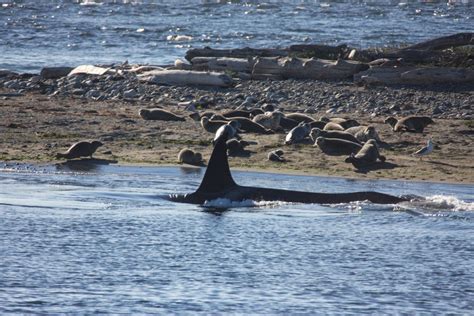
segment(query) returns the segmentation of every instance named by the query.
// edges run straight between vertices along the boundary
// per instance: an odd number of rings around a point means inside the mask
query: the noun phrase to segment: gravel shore
[[[283,146],[284,133],[268,135],[242,134],[244,140],[257,142],[249,147],[250,157],[230,157],[231,167],[237,168],[353,177],[440,181],[474,183],[473,143],[474,135],[473,111],[474,89],[469,86],[389,87],[356,86],[351,82],[328,82],[297,80],[273,81],[239,81],[231,88],[182,87],[143,84],[131,75],[106,75],[102,76],[80,75],[47,80],[37,75],[6,75],[0,77],[0,112],[3,119],[0,123],[0,161],[45,162],[56,163],[55,153],[66,150],[73,142],[97,138],[106,144],[98,150],[96,157],[121,163],[146,164],[176,164],[179,150],[187,147],[200,152],[208,160],[212,147],[210,141],[213,135],[203,130],[199,123],[190,118],[183,122],[145,121],[137,114],[140,108],[160,107],[188,117],[192,110],[222,110],[240,107],[257,107],[270,103],[284,112],[302,112],[317,118],[321,116],[355,118],[361,123],[374,125],[383,141],[389,144],[382,150],[389,163],[383,169],[358,171],[340,156],[327,156],[310,143]],[[422,134],[395,133],[383,121],[389,115],[401,117],[413,114],[431,116],[436,124],[428,126]],[[435,151],[421,161],[410,155],[424,145],[428,137],[432,137],[435,144]],[[284,149],[287,161],[283,163],[267,161],[267,152],[278,148]]]

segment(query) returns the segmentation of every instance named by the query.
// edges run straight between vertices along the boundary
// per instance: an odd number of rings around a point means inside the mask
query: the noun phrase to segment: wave
[[[464,201],[458,198],[453,196],[439,195],[427,196],[424,200],[416,200],[400,204],[394,209],[398,211],[420,212],[420,214],[424,214],[426,212],[462,212],[460,211],[470,212],[474,211],[474,202],[470,202]]]
[[[257,207],[274,206],[278,206],[287,205],[291,203],[279,201],[256,201],[248,199],[240,201],[233,201],[229,199],[223,198],[219,198],[213,200],[205,201],[202,206],[206,208],[229,208],[252,207]]]

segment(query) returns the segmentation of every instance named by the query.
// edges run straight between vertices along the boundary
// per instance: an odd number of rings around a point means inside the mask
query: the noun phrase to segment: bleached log
[[[220,58],[212,57],[196,57],[191,60],[192,66],[194,70],[226,71],[241,72],[245,72],[250,73],[253,66],[253,59],[237,58],[232,58],[224,57]]]
[[[82,65],[75,68],[71,71],[69,72],[68,76],[70,76],[78,74],[97,75],[104,75],[110,73],[114,73],[118,72],[109,68],[99,67],[92,65]]]
[[[373,67],[366,71],[358,73],[354,75],[354,81],[357,83],[369,84],[392,85],[404,84],[415,85],[423,85],[449,83],[465,83],[474,82],[474,70],[470,69],[462,68],[434,67],[421,68],[409,67],[396,67],[392,68],[382,67]]]
[[[474,33],[459,33],[453,35],[441,37],[430,40],[413,45],[407,47],[403,50],[440,50],[448,48],[469,45],[474,45]]]
[[[288,56],[288,50],[284,49],[255,49],[251,48],[231,49],[213,49],[209,47],[206,47],[201,49],[191,49],[186,52],[185,59],[189,61],[196,57],[218,57],[241,58],[264,57]]]
[[[181,85],[200,85],[211,86],[228,87],[233,85],[233,80],[228,75],[214,72],[205,72],[181,70],[163,70],[161,71],[152,71],[146,72],[138,76],[139,79],[144,82],[156,84]]]
[[[256,77],[263,75],[279,76],[283,78],[306,79],[312,79],[333,80],[351,78],[356,73],[364,70],[369,67],[365,64],[360,62],[340,60],[334,61],[319,59],[285,58],[258,58],[253,69],[252,75]]]

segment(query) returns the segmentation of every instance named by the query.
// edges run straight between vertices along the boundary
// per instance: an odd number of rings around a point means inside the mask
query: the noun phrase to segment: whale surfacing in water
[[[168,196],[168,199],[175,202],[195,204],[204,204],[205,202],[220,198],[228,199],[232,201],[241,201],[245,200],[262,201],[277,201],[301,203],[315,203],[322,204],[345,203],[356,201],[368,201],[379,204],[395,204],[401,202],[408,201],[408,199],[377,192],[370,191],[345,193],[316,193],[299,191],[243,186],[236,184],[232,177],[229,167],[227,153],[226,139],[222,136],[216,142],[203,179],[199,187],[194,193],[182,194],[172,194]]]

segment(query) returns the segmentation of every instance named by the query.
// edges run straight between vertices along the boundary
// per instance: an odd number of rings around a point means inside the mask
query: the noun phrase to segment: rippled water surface
[[[20,71],[37,71],[43,66],[66,65],[74,66],[83,63],[135,62],[160,64],[173,62],[176,58],[183,57],[188,48],[209,46],[216,48],[263,47],[285,47],[292,44],[312,43],[335,44],[345,43],[355,47],[390,46],[417,42],[439,36],[474,30],[474,0],[450,1],[453,5],[447,5],[447,1],[380,0],[302,1],[209,1],[197,0],[175,1],[168,0],[142,1],[37,1],[30,0],[20,1],[0,0],[0,67]]]
[[[362,203],[339,205],[270,204],[258,207],[237,206],[226,210],[174,203],[161,199],[160,195],[176,192],[190,192],[196,188],[203,174],[200,169],[103,166],[79,170],[49,167],[39,168],[10,167],[4,164],[0,170],[0,313],[14,312],[31,313],[84,313],[97,312],[120,313],[196,312],[305,313],[323,312],[356,313],[415,313],[420,312],[469,314],[473,311],[474,279],[474,186],[384,181],[358,181],[345,179],[234,172],[235,179],[240,184],[326,192],[362,190],[375,190],[397,194],[415,194],[427,197],[432,205],[426,209],[408,205],[397,212],[394,207]]]

